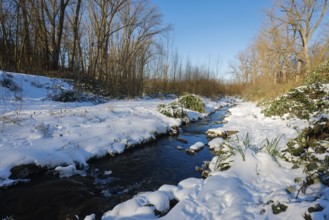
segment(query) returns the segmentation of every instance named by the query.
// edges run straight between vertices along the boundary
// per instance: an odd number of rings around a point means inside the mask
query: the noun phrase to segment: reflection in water
[[[128,199],[140,192],[157,190],[162,184],[177,184],[182,180],[191,177],[201,178],[201,174],[195,170],[195,166],[201,166],[203,161],[212,159],[212,154],[206,147],[195,155],[189,155],[184,152],[177,149],[177,146],[187,149],[193,144],[199,141],[208,143],[205,133],[208,129],[223,126],[219,123],[223,118],[228,108],[224,108],[206,118],[183,127],[181,132],[178,137],[173,136],[163,137],[157,141],[124,153],[115,157],[107,157],[91,162],[86,177],[75,176],[68,178],[59,179],[52,175],[45,175],[32,180],[31,182],[13,187],[6,190],[0,190],[0,220],[11,215],[16,219],[78,219],[75,217],[83,217],[92,213],[96,213],[97,219],[106,211],[114,207],[115,205]]]

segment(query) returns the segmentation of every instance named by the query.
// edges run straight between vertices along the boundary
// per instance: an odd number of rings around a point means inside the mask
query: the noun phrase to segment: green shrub
[[[329,108],[328,95],[320,84],[311,84],[313,85],[304,86],[291,90],[286,94],[272,101],[265,102],[260,105],[264,105],[263,112],[265,116],[282,116],[288,113],[295,117],[303,119],[309,119],[310,115],[316,112],[320,112],[324,110]]]
[[[308,75],[307,80],[306,78],[307,83],[311,84],[316,83],[329,83],[329,60],[318,67],[312,72]]]
[[[178,102],[182,104],[185,108],[202,113],[206,112],[205,111],[205,105],[201,97],[200,97],[196,95],[191,94],[183,96],[178,99]]]
[[[200,97],[196,95],[186,95],[181,97],[176,101],[166,105],[167,104],[162,104],[158,105],[157,110],[159,112],[169,117],[182,119],[184,123],[189,123],[189,119],[186,111],[184,108],[196,111],[202,113],[206,112],[205,111],[205,105]]]
[[[329,157],[326,152],[328,147],[329,139],[329,120],[326,118],[322,118],[315,122],[309,127],[305,128],[297,137],[291,140],[287,144],[287,148],[283,151],[285,160],[293,163],[295,167],[304,167],[304,172],[306,175],[306,179],[302,185],[306,189],[310,185],[316,182],[321,181],[322,184],[329,185]]]

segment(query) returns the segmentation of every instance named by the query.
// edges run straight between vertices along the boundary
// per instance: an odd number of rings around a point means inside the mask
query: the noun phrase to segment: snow
[[[71,85],[63,80],[31,75],[12,73],[7,73],[0,71],[0,80],[8,78],[22,89],[17,92],[5,87],[0,86],[0,129],[1,133],[0,140],[0,186],[9,185],[21,180],[13,180],[9,179],[11,168],[18,165],[31,164],[54,169],[56,168],[60,175],[64,177],[76,174],[82,174],[82,170],[77,170],[76,167],[87,168],[89,159],[96,157],[102,157],[109,154],[114,155],[123,153],[126,149],[154,139],[159,135],[168,133],[172,127],[181,125],[181,120],[167,117],[155,111],[159,103],[168,103],[174,100],[149,99],[121,100],[113,100],[103,104],[96,105],[90,102],[76,102],[66,103],[49,100],[49,95],[72,89]],[[209,113],[222,106],[228,104],[224,102],[220,105],[205,98],[206,108]],[[189,115],[195,119],[206,115],[189,111]],[[19,95],[19,99],[14,98]]]
[[[108,171],[104,171],[104,175],[111,175],[112,173],[112,171],[110,170]]]
[[[220,127],[221,128],[208,129],[208,131],[206,133],[208,137],[213,138],[217,137],[221,137],[226,136],[224,135],[228,132],[225,129]]]
[[[216,171],[219,163],[220,163],[220,159],[219,156],[214,156],[210,162],[209,165],[209,170],[212,172]]]
[[[68,166],[59,166],[54,169],[54,170],[58,172],[60,177],[69,177],[75,175],[86,176],[86,172],[82,170],[77,170],[75,165],[70,165]]]
[[[187,114],[191,122],[192,121],[196,121],[200,119],[205,117],[205,115],[201,113],[195,111],[189,110],[187,110]]]
[[[326,189],[322,191],[322,196],[320,200],[319,201],[319,205],[320,205],[324,208],[322,212],[314,213],[312,216],[313,219],[324,219],[328,218],[329,214],[329,204],[328,200],[329,196],[329,188],[326,188]]]
[[[135,215],[139,218],[143,218],[150,215],[154,215],[154,210],[157,210],[161,212],[165,212],[169,210],[170,206],[169,205],[169,199],[166,193],[159,191],[154,192],[149,192],[143,193],[132,199],[124,203],[118,205],[112,210],[104,214],[102,219],[106,220],[107,219],[112,219],[128,217]]]
[[[211,140],[211,142],[210,140],[208,144],[210,149],[213,150],[218,151],[218,150],[221,145],[222,143],[223,145],[224,139],[220,138],[215,138]]]
[[[311,213],[312,219],[327,219],[329,214],[329,188],[323,190],[320,184],[309,187],[305,194],[301,193],[296,199],[296,192],[289,194],[286,188],[301,189],[297,180],[306,178],[301,168],[291,170],[292,164],[267,153],[263,146],[265,140],[270,141],[280,138],[277,150],[283,149],[288,140],[295,137],[299,131],[308,125],[307,121],[295,119],[266,118],[255,104],[236,99],[236,106],[230,109],[230,115],[225,118],[227,122],[223,127],[210,130],[219,133],[226,131],[237,131],[231,144],[235,151],[228,146],[223,149],[224,138],[215,138],[207,144],[213,151],[223,150],[232,150],[233,154],[228,160],[231,169],[219,172],[220,155],[214,156],[209,165],[210,173],[207,179],[190,178],[183,180],[177,185],[163,185],[157,191],[140,193],[131,199],[118,205],[104,213],[102,220],[118,219],[261,219],[304,219],[304,215],[309,207],[314,207],[319,203],[324,209],[320,212]],[[113,100],[103,104],[96,105],[90,102],[74,103],[62,103],[49,100],[48,95],[72,88],[69,83],[56,79],[12,73],[10,77],[22,87],[22,91],[15,92],[0,86],[0,114],[1,119],[0,156],[0,187],[28,181],[9,179],[12,167],[25,164],[34,164],[53,169],[63,178],[73,175],[84,175],[83,168],[88,167],[88,159],[123,153],[126,149],[153,139],[160,134],[168,133],[173,126],[180,126],[181,120],[166,117],[156,111],[157,104],[168,103],[173,100],[149,99],[125,100]],[[207,113],[232,102],[230,99],[223,99],[219,102],[213,102],[205,98]],[[272,211],[272,206],[280,203],[288,206],[286,211],[276,215]],[[206,116],[188,110],[190,120]],[[189,148],[196,151],[205,145],[199,141]],[[172,199],[179,201],[171,210],[169,204]],[[85,219],[95,219],[95,214],[89,214]],[[112,171],[106,171],[103,175],[110,175]],[[0,71],[0,79],[6,74]],[[161,218],[156,213],[165,214]],[[240,145],[244,142],[248,145]]]
[[[303,212],[299,212],[299,218],[295,215],[296,209],[304,211],[312,205],[308,202],[302,203],[293,209],[289,209],[283,214],[276,216],[271,212],[271,207],[265,204],[272,200],[287,203],[293,200],[285,191],[286,187],[294,184],[294,178],[303,176],[301,170],[295,171],[293,174],[289,168],[281,167],[266,154],[262,153],[256,156],[250,149],[246,153],[246,161],[243,161],[241,156],[237,154],[232,158],[235,162],[233,167],[226,172],[215,172],[205,180],[193,178],[190,178],[182,181],[176,186],[165,185],[159,188],[159,192],[166,192],[169,198],[173,198],[180,201],[170,212],[160,219],[242,219],[278,219],[296,217],[301,220]],[[119,205],[111,211],[120,209],[123,213],[126,207],[131,207],[131,202],[137,203],[140,199],[139,194],[135,198]],[[104,219],[122,219],[128,215],[122,216],[117,213],[110,218]],[[144,219],[131,212],[134,219]],[[134,207],[134,211],[140,208],[145,204],[138,203],[140,206]],[[264,208],[266,209],[265,213],[261,216],[260,211]],[[155,217],[152,212],[148,218]],[[163,201],[167,201],[166,197]]]
[[[277,148],[282,149],[289,139],[295,137],[298,131],[308,125],[306,121],[296,119],[284,120],[277,118],[267,118],[261,114],[260,109],[253,103],[245,102],[237,100],[237,106],[230,109],[231,115],[226,118],[227,124],[217,130],[213,128],[214,132],[233,131],[239,131],[234,139],[235,143],[234,147],[239,147],[240,143],[248,140],[248,146],[241,146],[241,153],[236,152],[229,159],[231,168],[225,171],[216,171],[220,156],[214,156],[209,165],[211,172],[209,177],[205,180],[201,179],[191,178],[181,181],[177,186],[171,185],[163,185],[155,192],[164,192],[168,197],[162,198],[164,203],[172,199],[179,201],[167,214],[160,218],[152,212],[148,215],[139,215],[132,211],[128,212],[130,216],[117,214],[113,216],[113,210],[120,209],[120,213],[125,213],[125,207],[130,210],[130,203],[134,204],[134,211],[145,207],[145,203],[137,203],[143,196],[137,195],[132,199],[120,204],[111,211],[104,215],[104,219],[183,219],[303,219],[309,207],[313,207],[318,203],[314,199],[318,192],[322,193],[320,201],[323,211],[310,214],[313,219],[326,219],[328,215],[329,205],[326,194],[329,196],[329,191],[321,192],[321,187],[314,186],[304,194],[296,198],[296,192],[291,194],[287,193],[288,186],[297,190],[301,187],[296,180],[305,178],[302,168],[296,169],[291,169],[291,164],[266,152],[264,148],[264,140],[272,140],[280,138]],[[207,143],[212,150],[218,150],[225,141],[221,138],[216,138]],[[272,206],[283,204],[288,206],[287,211],[273,215]],[[158,200],[162,199],[158,195]],[[112,213],[111,217],[108,213]]]
[[[95,214],[92,214],[87,216],[83,219],[86,220],[95,220],[96,218]]]
[[[201,142],[197,142],[191,146],[190,147],[191,150],[196,151],[200,151],[205,145],[205,144]]]
[[[217,129],[210,129],[207,131],[214,131],[212,132],[222,133],[225,131],[240,131],[236,134],[240,140],[244,140],[248,136],[251,145],[261,146],[262,142],[267,139],[267,140],[271,140],[279,138],[282,136],[279,143],[278,149],[281,149],[290,138],[297,136],[298,131],[304,128],[308,125],[308,121],[297,119],[283,120],[277,117],[271,117],[273,118],[266,117],[261,113],[261,109],[257,107],[255,103],[249,102],[244,102],[238,99],[236,107],[230,109],[231,115],[225,118],[228,123],[221,127]]]

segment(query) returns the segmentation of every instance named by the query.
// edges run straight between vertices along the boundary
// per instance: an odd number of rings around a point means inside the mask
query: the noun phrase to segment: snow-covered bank
[[[104,220],[117,219],[155,219],[159,218],[155,213],[168,213],[159,219],[304,219],[305,214],[310,214],[313,219],[327,219],[329,215],[329,204],[327,200],[328,190],[323,191],[320,182],[305,189],[304,193],[299,193],[305,176],[302,168],[292,169],[292,165],[279,157],[269,150],[280,150],[285,146],[289,138],[294,138],[301,129],[308,125],[307,121],[297,119],[283,120],[279,118],[265,118],[259,107],[252,103],[240,101],[236,107],[230,109],[231,115],[225,119],[229,122],[217,131],[238,131],[229,148],[233,153],[226,161],[230,166],[229,170],[219,171],[217,161],[218,157],[214,157],[210,164],[212,172],[206,180],[192,178],[181,181],[177,186],[169,185],[164,185],[155,192],[142,193],[106,212],[103,217]],[[208,144],[213,149],[219,148],[224,140],[217,137]],[[309,207],[316,207],[319,202],[324,209],[320,212],[309,212]],[[169,203],[171,199],[179,200],[178,204],[169,211]],[[266,148],[265,143],[275,143],[271,149]]]
[[[64,176],[75,171],[79,174],[77,167],[88,167],[87,161],[91,158],[104,156],[108,154],[114,155],[122,153],[126,149],[153,139],[158,135],[168,133],[173,126],[181,125],[181,120],[167,117],[157,112],[156,109],[158,104],[173,101],[156,99],[147,100],[141,99],[137,100],[113,101],[96,105],[90,102],[74,103],[55,102],[50,100],[51,94],[55,94],[72,89],[70,85],[62,80],[21,74],[0,72],[0,114],[1,129],[0,146],[0,187],[12,184],[19,180],[10,180],[11,168],[21,165],[30,164],[51,168],[56,168],[61,171],[70,170],[70,172],[60,174]],[[227,103],[223,102],[217,103],[205,99],[207,114],[202,114],[188,110],[188,114],[191,119],[202,117]]]
[[[224,119],[228,122],[223,128],[213,129],[209,130],[216,132],[217,129],[219,132],[226,131],[240,131],[236,134],[240,140],[244,140],[248,136],[251,145],[260,146],[263,141],[267,139],[272,140],[278,138],[282,135],[284,135],[281,139],[278,148],[280,149],[286,144],[288,139],[295,137],[301,129],[308,125],[307,121],[294,118],[287,120],[283,120],[278,117],[274,118],[265,117],[261,112],[261,108],[257,107],[255,103],[248,102],[244,102],[240,100],[235,103],[239,106],[230,109],[231,115]]]
[[[329,191],[319,182],[306,185],[306,175],[302,165],[292,168],[295,164],[283,160],[279,153],[287,144],[288,139],[296,137],[299,131],[309,125],[309,121],[290,118],[282,119],[277,117],[267,118],[261,113],[261,109],[252,103],[236,100],[237,106],[230,109],[231,115],[225,118],[226,124],[221,128],[208,130],[215,136],[222,132],[223,138],[217,137],[209,142],[208,146],[216,152],[207,169],[207,179],[188,178],[176,185],[164,185],[154,192],[144,192],[104,213],[103,219],[258,219],[304,219],[304,214],[315,219],[327,219],[329,215]],[[112,101],[96,105],[89,101],[72,103],[55,102],[50,99],[53,95],[70,89],[70,85],[60,80],[52,80],[47,78],[16,74],[4,76],[0,74],[0,116],[1,120],[0,153],[0,186],[12,185],[17,181],[28,181],[16,175],[20,180],[11,178],[11,169],[27,164],[49,167],[63,177],[74,175],[85,175],[84,168],[88,166],[88,159],[122,153],[127,149],[154,138],[158,135],[168,133],[173,126],[179,126],[182,120],[169,118],[157,112],[158,103],[168,103],[173,100],[147,99]],[[206,103],[206,114],[202,114],[188,110],[187,114],[190,121],[204,116],[215,109],[227,104],[230,100],[222,100],[218,103],[203,99]],[[301,152],[312,153],[322,158],[318,163],[329,159],[328,143],[326,139],[320,149],[310,147],[303,148]],[[206,142],[197,142],[188,148],[194,152],[202,148]],[[88,213],[87,219],[95,219],[95,213]],[[329,118],[328,112],[321,112],[323,117]],[[320,131],[328,124],[321,122]],[[175,199],[178,203],[172,208]],[[323,100],[329,102],[327,95]],[[319,150],[325,152],[318,155]]]

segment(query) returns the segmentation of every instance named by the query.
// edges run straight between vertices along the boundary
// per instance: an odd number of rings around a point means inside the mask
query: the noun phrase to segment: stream
[[[222,122],[227,112],[228,107],[224,107],[205,118],[182,127],[178,136],[165,136],[152,143],[146,144],[127,151],[120,155],[113,157],[107,157],[90,161],[87,176],[83,177],[78,175],[66,178],[61,178],[49,172],[33,177],[31,181],[27,183],[23,183],[4,189],[0,189],[0,219],[13,219],[17,220],[22,219],[83,219],[86,215],[95,214],[99,220],[103,213],[111,209],[116,205],[131,198],[135,195],[140,192],[157,190],[161,185],[168,184],[176,185],[182,180],[191,177],[201,178],[201,173],[195,170],[195,166],[201,166],[205,160],[210,160],[213,156],[207,147],[194,155],[187,154],[184,150],[178,150],[176,146],[180,146],[186,149],[193,144],[200,141],[206,144],[208,141],[205,133],[208,129],[222,126]]]

